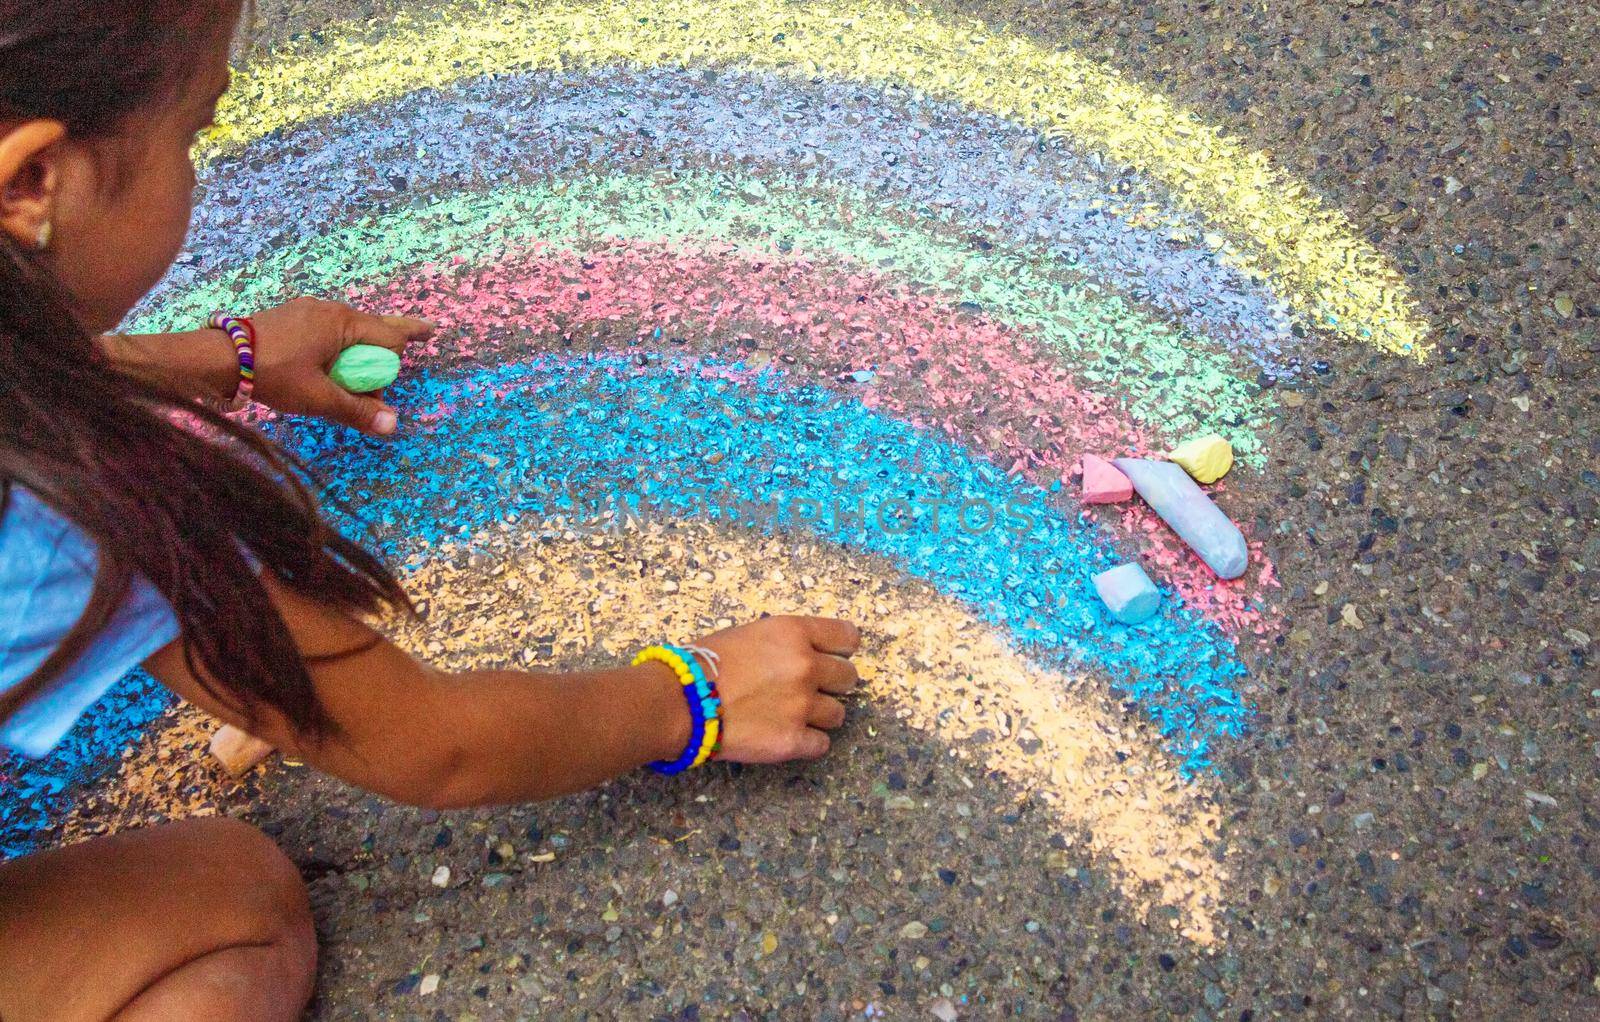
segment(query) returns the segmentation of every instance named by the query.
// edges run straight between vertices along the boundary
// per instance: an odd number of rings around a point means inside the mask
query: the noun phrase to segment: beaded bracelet
[[[213,313],[208,322],[208,327],[223,331],[229,338],[235,348],[239,369],[239,382],[232,398],[221,403],[221,407],[227,411],[240,411],[249,404],[255,384],[255,350],[256,336],[253,324],[249,318],[237,317],[219,311]]]
[[[721,720],[720,715],[721,700],[713,681],[707,677],[695,655],[697,651],[706,657],[715,674],[717,667],[717,656],[713,651],[692,647],[687,649],[675,646],[655,645],[642,650],[632,661],[635,666],[654,661],[661,662],[672,668],[680,683],[691,714],[691,736],[683,752],[674,761],[657,761],[650,764],[651,769],[663,774],[676,774],[702,765],[720,751]]]
[[[686,661],[694,678],[696,695],[701,701],[706,718],[702,743],[692,767],[699,767],[720,752],[721,718],[720,714],[721,700],[714,681],[705,675],[696,653],[706,657],[716,675],[718,668],[718,656],[714,651],[698,646],[690,646],[678,650]]]

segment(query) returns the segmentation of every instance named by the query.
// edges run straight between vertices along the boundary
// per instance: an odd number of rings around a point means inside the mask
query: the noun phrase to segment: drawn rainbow
[[[1351,344],[1423,359],[1427,333],[1396,270],[1338,214],[1262,156],[1099,63],[976,23],[883,3],[672,0],[586,3],[452,4],[256,56],[239,69],[219,128],[202,148],[204,195],[187,255],[133,318],[132,330],[187,326],[214,308],[250,309],[311,292],[440,322],[440,340],[415,353],[391,398],[411,414],[402,438],[382,445],[322,424],[266,420],[265,427],[326,477],[329,506],[427,587],[485,584],[445,566],[505,535],[526,555],[573,563],[584,547],[573,523],[626,521],[681,522],[713,558],[743,556],[777,529],[792,551],[849,550],[872,584],[929,586],[946,617],[1062,689],[1047,711],[1000,675],[986,676],[1046,737],[1105,727],[1106,693],[1137,707],[1152,730],[1130,773],[1071,801],[1063,822],[1100,834],[1094,851],[1123,866],[1130,899],[1179,906],[1189,936],[1209,941],[1226,884],[1210,852],[1219,824],[1206,808],[1213,758],[1249,724],[1240,643],[1273,630],[1272,567],[1258,548],[1248,578],[1220,584],[1138,507],[1093,517],[1075,504],[1070,473],[1082,452],[1160,452],[1186,435],[1215,430],[1232,438],[1246,475],[1268,469],[1273,386]],[[1088,587],[1092,573],[1132,556],[1143,557],[1170,593],[1162,616],[1135,630],[1108,621]],[[1139,826],[1105,826],[1127,801],[1190,817],[1176,861],[1155,868]],[[27,834],[55,803],[36,784],[29,814],[0,803],[0,832]],[[69,755],[85,760],[150,717],[128,711]],[[1023,782],[1063,785],[1063,774],[997,755],[992,764]],[[1160,792],[1179,774],[1191,778],[1181,807]],[[649,637],[618,620],[606,645]],[[900,685],[938,686],[952,679],[904,677]]]

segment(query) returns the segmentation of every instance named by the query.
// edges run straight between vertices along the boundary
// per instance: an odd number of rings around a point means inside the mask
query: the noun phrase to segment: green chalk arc
[[[1245,370],[1201,334],[1153,318],[1126,299],[1061,271],[1040,270],[1036,253],[994,240],[986,250],[974,244],[974,227],[924,208],[893,204],[850,188],[800,187],[715,173],[686,173],[670,179],[620,175],[520,185],[481,194],[465,194],[355,222],[309,242],[286,248],[190,288],[159,294],[155,311],[137,317],[130,330],[162,330],[227,300],[238,306],[266,306],[304,292],[334,293],[375,284],[420,266],[479,262],[538,243],[579,250],[608,240],[716,243],[777,258],[826,257],[899,278],[1039,337],[1085,384],[1123,399],[1130,413],[1158,434],[1177,440],[1202,431],[1228,435],[1241,462],[1259,468],[1265,459],[1258,433],[1272,413],[1269,398],[1239,375]]]

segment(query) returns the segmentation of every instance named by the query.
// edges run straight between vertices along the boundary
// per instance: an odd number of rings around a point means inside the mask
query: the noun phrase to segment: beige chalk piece
[[[209,745],[209,752],[232,777],[241,777],[259,764],[275,751],[273,746],[231,725],[224,725],[215,732]]]
[[[1199,483],[1209,484],[1223,477],[1232,467],[1234,460],[1231,444],[1218,434],[1210,434],[1184,442],[1168,454],[1168,459],[1180,466]]]

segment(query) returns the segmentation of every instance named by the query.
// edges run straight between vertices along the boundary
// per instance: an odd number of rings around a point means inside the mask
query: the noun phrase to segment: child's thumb
[[[331,398],[330,419],[370,435],[381,436],[391,435],[396,431],[398,422],[396,412],[376,396],[353,394],[330,382]]]

